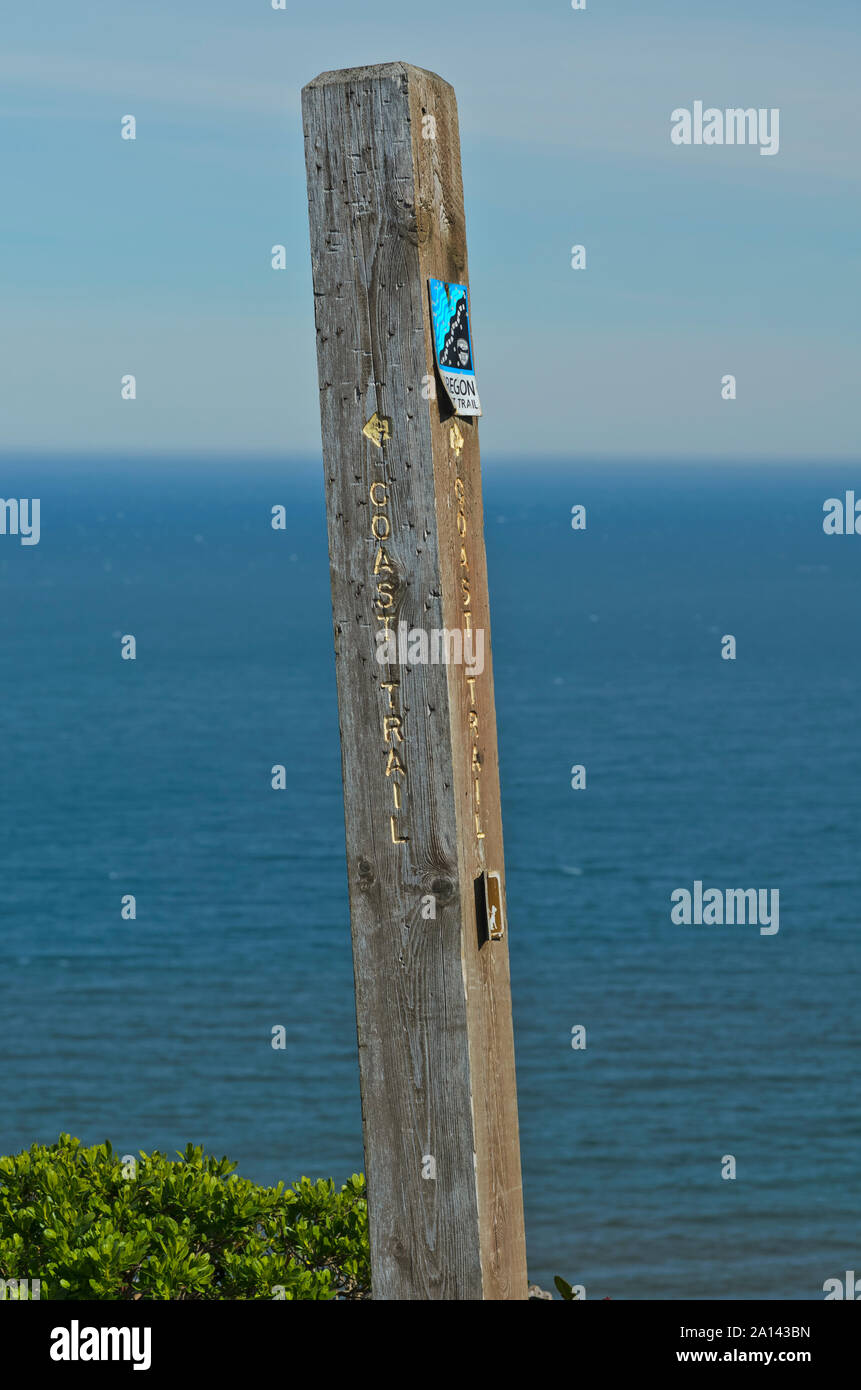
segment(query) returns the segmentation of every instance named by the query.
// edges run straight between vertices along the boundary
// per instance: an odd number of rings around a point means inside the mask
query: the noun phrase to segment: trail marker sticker
[[[449,284],[430,277],[429,286],[436,360],[439,372],[456,414],[462,416],[478,416],[482,414],[476,383],[469,320],[468,293],[465,285]]]

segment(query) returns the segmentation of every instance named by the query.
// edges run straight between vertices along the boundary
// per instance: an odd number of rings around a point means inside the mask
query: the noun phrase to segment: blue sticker
[[[468,291],[463,285],[444,282],[431,278],[429,284],[436,361],[442,379],[456,414],[462,416],[478,416],[482,414],[476,383],[469,318]]]

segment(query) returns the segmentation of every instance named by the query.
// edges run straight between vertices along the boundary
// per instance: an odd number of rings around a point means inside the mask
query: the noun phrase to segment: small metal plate
[[[488,935],[490,940],[501,940],[505,933],[505,926],[501,877],[499,873],[494,871],[486,871],[485,876],[485,885]]]

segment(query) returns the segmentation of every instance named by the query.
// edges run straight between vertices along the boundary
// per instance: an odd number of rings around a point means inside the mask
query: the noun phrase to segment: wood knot
[[[416,234],[418,245],[424,245],[430,238],[432,229],[432,214],[430,210],[421,204],[416,210]]]
[[[455,895],[455,885],[451,879],[442,877],[438,877],[431,882],[431,891],[435,896],[439,904],[443,906],[452,900]]]
[[[433,215],[432,210],[425,206],[419,205],[401,209],[398,219],[399,233],[414,245],[425,245],[431,237],[433,228]]]

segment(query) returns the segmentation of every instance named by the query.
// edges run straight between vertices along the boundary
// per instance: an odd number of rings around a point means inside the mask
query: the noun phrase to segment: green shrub
[[[176,1162],[159,1153],[141,1153],[134,1166],[115,1154],[109,1142],[89,1149],[63,1133],[56,1144],[32,1147],[14,1157],[0,1159],[0,1279],[40,1279],[42,1299],[319,1300],[368,1298],[370,1285],[365,1177],[356,1174],[338,1191],[332,1181],[302,1179],[291,1187],[264,1188],[233,1175],[236,1163],[208,1156],[190,1144]]]

